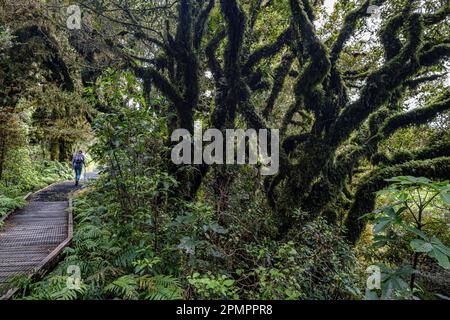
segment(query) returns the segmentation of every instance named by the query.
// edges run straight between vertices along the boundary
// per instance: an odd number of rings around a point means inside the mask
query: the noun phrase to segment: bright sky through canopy
[[[325,0],[324,5],[326,8],[327,13],[329,13],[329,14],[333,11],[334,3],[337,1],[335,0]]]

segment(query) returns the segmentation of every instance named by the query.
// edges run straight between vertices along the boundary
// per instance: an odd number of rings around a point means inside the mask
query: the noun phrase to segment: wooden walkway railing
[[[66,182],[51,185],[30,196],[28,206],[12,214],[4,220],[5,224],[0,230],[0,300],[10,298],[18,290],[14,288],[4,289],[10,286],[9,282],[12,277],[20,275],[32,275],[37,278],[41,277],[57,259],[65,247],[70,243],[73,233],[73,223],[71,206],[68,197],[70,192],[74,190],[73,183]]]

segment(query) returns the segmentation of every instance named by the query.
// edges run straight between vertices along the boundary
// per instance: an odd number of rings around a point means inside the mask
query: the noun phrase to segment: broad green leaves
[[[450,258],[450,248],[443,244],[438,238],[434,237],[430,239],[423,233],[418,234],[423,238],[421,239],[415,239],[410,242],[411,248],[416,252],[423,253],[427,253],[430,257],[435,258],[440,266],[446,269],[450,269],[449,256]]]
[[[434,182],[427,178],[421,177],[404,176],[395,177],[388,179],[385,180],[392,183],[389,187],[385,189],[380,191],[381,194],[386,193],[397,193],[401,201],[405,201],[409,199],[408,196],[408,192],[412,190],[423,189],[433,193],[440,196],[441,200],[447,205],[450,205],[450,185],[448,181]]]
[[[415,239],[410,242],[410,244],[411,246],[415,252],[422,252],[426,253],[431,251],[433,248],[432,244],[419,239]]]

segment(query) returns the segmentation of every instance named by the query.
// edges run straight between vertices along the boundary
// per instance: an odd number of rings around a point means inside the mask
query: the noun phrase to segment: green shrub
[[[2,180],[0,180],[0,216],[4,215],[16,209],[23,207],[26,203],[24,197],[27,193],[36,191],[52,183],[69,179],[72,177],[72,170],[68,165],[54,161],[42,160],[32,161],[27,149],[17,149],[9,152],[5,165]]]

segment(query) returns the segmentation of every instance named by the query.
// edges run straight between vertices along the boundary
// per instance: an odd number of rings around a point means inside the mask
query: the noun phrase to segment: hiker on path
[[[73,157],[72,162],[72,166],[75,172],[75,185],[78,186],[80,178],[81,178],[81,173],[85,164],[85,157],[82,150],[81,150]]]

